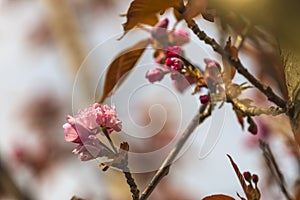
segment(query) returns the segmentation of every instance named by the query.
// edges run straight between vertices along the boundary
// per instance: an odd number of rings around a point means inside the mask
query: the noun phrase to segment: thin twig
[[[235,108],[242,112],[244,114],[248,116],[257,116],[263,114],[276,116],[281,114],[285,113],[285,110],[279,107],[274,107],[272,106],[268,108],[261,108],[254,106],[247,105],[242,102],[239,99],[235,98],[234,98],[230,100],[230,101],[234,107]]]
[[[260,141],[260,147],[263,152],[264,157],[271,172],[275,177],[275,179],[286,199],[291,200],[293,200],[292,199],[286,188],[284,178],[282,173],[280,170],[278,165],[270,148],[268,144],[261,140]]]
[[[269,100],[273,102],[277,105],[282,108],[286,108],[286,103],[284,100],[274,93],[272,89],[268,86],[264,85],[251,74],[248,71],[243,65],[240,60],[233,57],[224,50],[221,45],[220,45],[212,38],[208,36],[205,32],[200,29],[196,22],[192,19],[185,19],[186,22],[188,26],[200,40],[204,42],[212,47],[214,51],[218,53],[225,58],[236,68],[238,72],[244,76],[247,80],[257,88],[264,94],[265,94],[268,99]]]
[[[161,180],[162,178],[168,174],[170,166],[175,159],[187,140],[193,132],[197,126],[201,124],[211,113],[211,105],[202,105],[200,109],[199,113],[197,113],[188,126],[182,135],[180,139],[174,148],[172,149],[167,157],[148,185],[143,192],[140,198],[140,200],[146,200],[150,195]]]
[[[131,173],[128,167],[125,167],[124,171],[123,169],[123,172],[126,178],[127,182],[130,187],[130,190],[132,194],[132,199],[135,200],[139,200],[139,194],[140,192],[135,182],[134,178],[133,178]]]

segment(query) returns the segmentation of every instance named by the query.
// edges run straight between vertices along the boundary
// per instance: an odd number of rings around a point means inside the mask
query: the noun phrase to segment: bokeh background
[[[75,195],[84,199],[123,200],[131,199],[123,174],[113,169],[102,173],[97,161],[81,162],[71,153],[73,145],[65,142],[62,126],[65,122],[66,115],[76,113],[78,109],[83,108],[95,101],[101,93],[103,74],[110,61],[124,48],[133,44],[138,38],[149,37],[149,33],[142,30],[135,30],[120,41],[115,40],[122,35],[122,24],[126,20],[119,15],[126,13],[130,0],[74,0],[70,1],[50,0],[0,0],[0,90],[1,94],[0,105],[0,199],[31,199],[36,200],[69,199]],[[242,171],[250,171],[259,175],[260,179],[259,184],[262,194],[262,199],[284,199],[267,168],[258,145],[258,138],[263,138],[269,142],[285,177],[288,189],[293,192],[299,171],[296,157],[290,142],[291,134],[288,120],[283,117],[259,117],[255,119],[259,127],[259,134],[255,136],[241,129],[230,106],[226,105],[197,129],[180,157],[174,164],[169,174],[158,187],[150,199],[168,199],[195,200],[211,194],[222,193],[236,197],[236,192],[243,194],[242,189],[226,155],[230,153]],[[190,95],[193,89],[180,93],[173,88],[170,80],[166,79],[158,84],[149,84],[145,78],[146,71],[154,66],[151,49],[142,59],[139,66],[132,72],[122,87],[106,103],[115,104],[126,127],[130,130],[150,124],[154,127],[162,126],[153,137],[146,137],[142,143],[138,132],[123,132],[120,137],[114,137],[116,141],[124,139],[126,135],[131,134],[131,150],[137,153],[153,152],[169,145],[175,145],[169,142],[179,136],[200,105],[198,98]],[[279,69],[255,67],[273,61],[278,49],[274,51],[271,43],[277,40],[268,33],[255,42],[247,39],[240,55],[251,71],[268,85],[272,85],[281,96],[287,96],[282,81],[283,72]],[[204,21],[200,17],[196,20],[208,34],[224,44],[228,35],[236,36],[240,30],[240,24],[231,24],[222,28],[220,20],[215,23]],[[203,60],[206,56],[221,62],[221,58],[192,35],[190,44],[184,47],[188,57],[200,66],[205,66]],[[142,191],[153,174],[148,169],[144,173],[133,174]],[[145,166],[155,166],[163,160],[163,155],[143,160]],[[248,93],[258,104],[268,105],[258,92],[254,90]],[[240,84],[246,80],[237,75],[235,81]],[[169,17],[172,23],[174,19],[169,11],[164,15]],[[297,42],[292,42],[292,50],[297,49]],[[284,46],[289,46],[291,40],[284,40]],[[177,27],[185,29],[184,23],[180,23]],[[260,23],[261,16],[254,23]],[[257,49],[267,49],[261,53]],[[287,36],[280,33],[281,39]],[[273,8],[268,4],[268,10]],[[272,24],[270,19],[267,25]]]

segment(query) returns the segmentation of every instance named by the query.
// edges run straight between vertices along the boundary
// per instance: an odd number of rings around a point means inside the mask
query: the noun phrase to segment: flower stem
[[[106,128],[104,127],[103,126],[102,130],[104,134],[109,142],[115,154],[119,153],[118,152],[114,144],[113,143],[113,142],[110,137],[108,133]]]

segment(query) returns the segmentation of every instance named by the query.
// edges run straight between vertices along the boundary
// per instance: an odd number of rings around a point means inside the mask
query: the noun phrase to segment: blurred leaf
[[[285,68],[286,84],[288,91],[289,98],[292,102],[295,98],[295,94],[296,96],[298,92],[299,94],[299,89],[298,85],[300,84],[300,78],[299,80],[300,74],[300,65],[295,61],[287,60],[285,64]]]
[[[121,84],[123,79],[125,78],[121,78],[125,75],[125,77],[129,71],[133,68],[145,50],[148,44],[150,44],[151,40],[150,39],[146,39],[139,42],[130,48],[124,51],[110,64],[106,77],[104,85],[104,88],[101,100],[98,102],[102,103],[107,97],[111,96],[111,94],[112,90]]]
[[[185,7],[186,8],[184,14],[187,19],[191,19],[201,14],[203,18],[211,22],[214,22],[214,18],[216,13],[214,9],[207,9],[208,0],[189,0]],[[175,9],[174,10],[174,15],[178,21],[182,20],[184,16]]]
[[[292,60],[292,58],[287,58],[285,61],[285,74],[286,84],[288,91],[288,93],[290,104],[288,113],[292,129],[295,136],[296,141],[300,146],[300,78],[299,80],[300,74],[300,65],[298,61],[293,58],[295,60]]]
[[[221,194],[217,194],[217,195],[208,196],[202,199],[203,200],[233,200],[235,199],[231,197],[226,195]]]
[[[158,21],[157,13],[162,13],[167,9],[171,7],[179,7],[182,2],[182,0],[134,0],[131,4],[126,15],[127,19],[127,21],[123,26],[125,32],[129,31],[130,30],[140,23],[146,24],[154,26]]]
[[[230,81],[234,78],[236,71],[235,67],[231,65],[227,59],[227,58],[222,57],[223,69],[223,74],[222,76],[225,83],[232,82]],[[226,45],[224,49],[227,53],[233,57],[233,58],[238,59],[238,51],[236,47],[232,45],[231,41],[231,37],[229,37],[226,43]]]

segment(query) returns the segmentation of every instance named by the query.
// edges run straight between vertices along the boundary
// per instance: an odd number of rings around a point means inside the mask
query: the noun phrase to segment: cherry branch
[[[212,47],[214,51],[218,53],[225,58],[235,67],[237,71],[241,74],[252,84],[257,88],[264,94],[265,94],[269,101],[273,102],[274,103],[278,106],[285,109],[286,107],[286,102],[281,98],[273,92],[273,90],[268,86],[263,85],[260,81],[253,76],[244,66],[239,59],[236,59],[229,54],[212,38],[208,36],[205,32],[201,30],[197,24],[193,19],[189,19],[185,18],[185,20],[188,26],[199,39]]]
[[[293,200],[292,199],[286,188],[284,178],[282,173],[280,170],[278,165],[270,148],[268,144],[261,140],[260,141],[260,147],[263,152],[264,157],[271,172],[275,177],[275,179],[286,199],[291,200]]]
[[[139,200],[139,194],[140,192],[130,171],[128,167],[125,167],[125,169],[123,169],[123,172],[126,178],[127,182],[128,186],[129,185],[131,193],[132,193],[132,199],[135,200]]]
[[[229,102],[231,102],[233,106],[244,114],[248,116],[257,116],[263,114],[275,116],[278,115],[285,113],[285,109],[278,107],[270,106],[272,107],[266,108],[260,108],[255,106],[251,106],[247,105],[242,102],[237,98],[234,98],[229,100]]]
[[[180,139],[174,148],[172,149],[167,157],[148,185],[143,192],[140,198],[140,200],[146,200],[150,195],[161,180],[162,178],[168,174],[170,167],[172,163],[175,159],[187,140],[193,132],[195,129],[197,127],[204,122],[204,121],[211,113],[211,105],[207,104],[201,106],[199,113],[196,114],[182,135]]]

